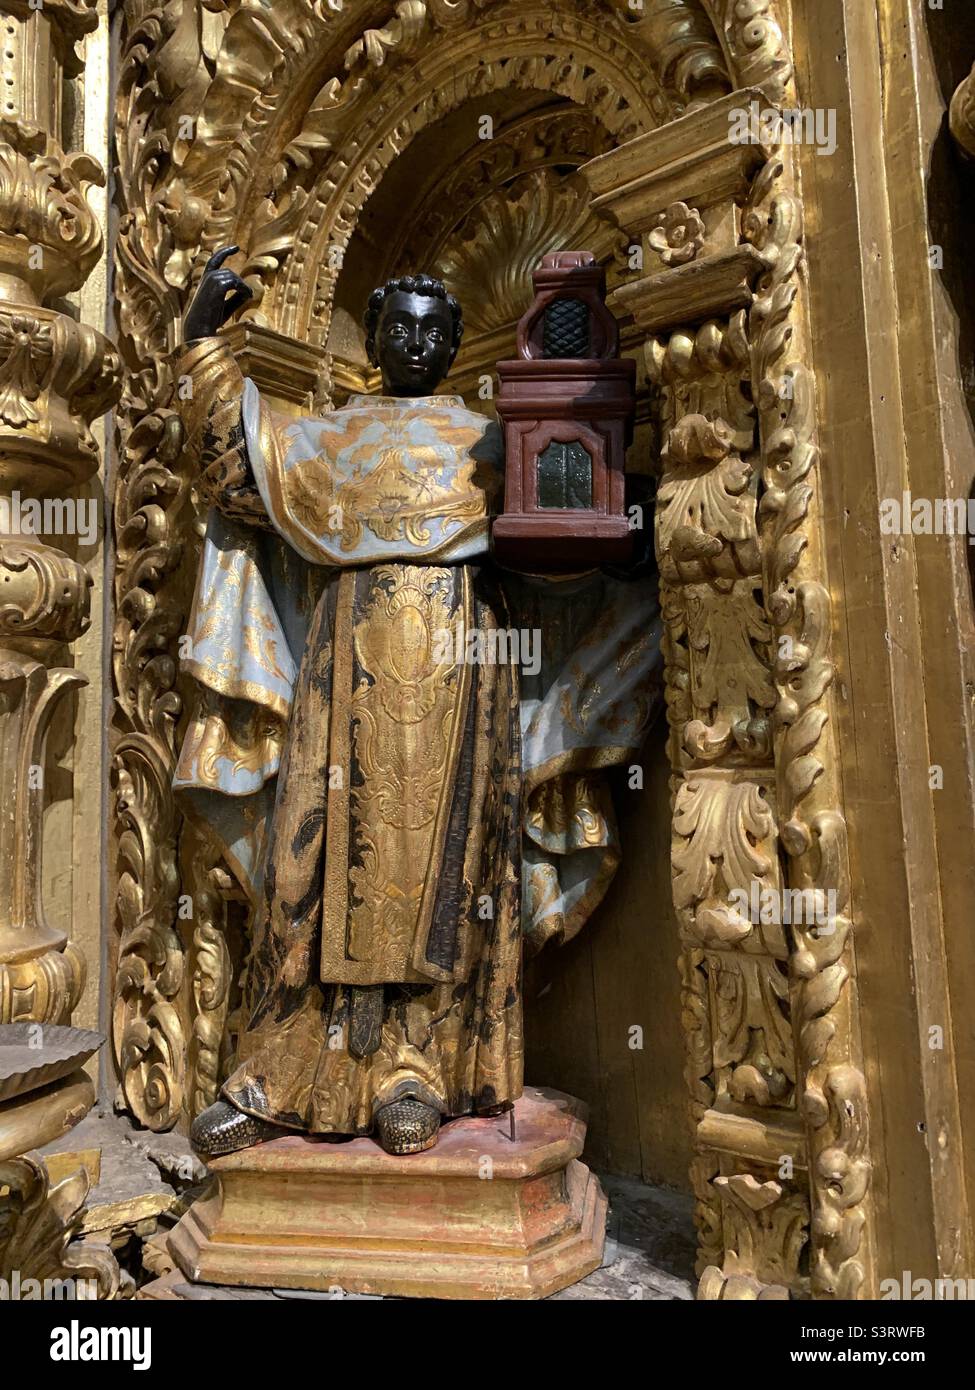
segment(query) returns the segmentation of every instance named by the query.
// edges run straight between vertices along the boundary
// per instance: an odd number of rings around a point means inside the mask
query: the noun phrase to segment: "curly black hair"
[[[366,333],[366,351],[369,362],[374,366],[378,365],[375,348],[375,336],[385,298],[397,292],[412,293],[445,300],[452,318],[452,358],[457,354],[464,332],[464,324],[461,306],[457,299],[447,291],[443,281],[425,274],[403,276],[389,280],[370,294],[363,321]]]

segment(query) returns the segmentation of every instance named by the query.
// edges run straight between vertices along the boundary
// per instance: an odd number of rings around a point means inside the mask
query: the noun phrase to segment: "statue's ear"
[[[449,363],[449,367],[452,367],[463,341],[463,327],[461,327],[460,334],[452,333],[452,345]]]

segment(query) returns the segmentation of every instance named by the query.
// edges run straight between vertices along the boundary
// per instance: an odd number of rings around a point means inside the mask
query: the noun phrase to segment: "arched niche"
[[[370,246],[381,244],[370,223],[407,191],[418,216],[476,144],[476,130],[444,149],[427,185],[411,188],[406,168],[468,115],[500,117],[499,131],[560,105],[585,111],[616,147],[702,107],[733,87],[761,86],[773,101],[787,96],[792,68],[771,0],[648,0],[637,14],[622,0],[408,0],[333,5],[324,0],[281,0],[273,6],[225,6],[217,1],[183,8],[190,20],[154,31],[152,17],[128,18],[120,67],[120,180],[124,209],[119,240],[120,339],[128,369],[118,490],[118,684],[122,740],[116,742],[122,824],[138,827],[138,855],[132,855],[126,883],[137,926],[120,940],[117,1040],[133,1039],[126,1102],[152,1128],[166,1128],[206,1101],[218,1078],[231,1024],[220,990],[234,974],[236,960],[208,964],[209,922],[202,923],[196,947],[172,928],[181,822],[169,790],[180,701],[173,670],[188,564],[186,493],[172,454],[161,458],[173,381],[165,360],[206,251],[234,240],[242,247],[257,296],[246,318],[290,344],[316,350],[328,388],[327,344],[355,343],[354,303],[365,280]],[[664,814],[638,830],[636,853],[666,865],[669,828]],[[571,180],[565,160],[496,182],[498,196],[524,178]],[[430,242],[430,254],[464,251],[461,219]],[[647,1105],[653,1057],[644,1076],[624,1077],[636,1107]],[[413,253],[402,238],[381,249],[390,257]],[[585,988],[585,962],[577,953],[574,980]],[[658,800],[666,805],[667,774],[662,761]],[[611,946],[633,977],[632,963],[611,936]],[[710,1221],[717,1199],[707,1190],[703,1212]],[[626,910],[648,899],[645,880]],[[222,940],[214,891],[212,935]],[[676,1008],[677,989],[668,975],[668,997]]]
[[[369,390],[375,375],[366,362],[361,316],[370,290],[393,275],[423,270],[442,277],[462,302],[466,327],[464,343],[451,375],[452,387],[476,401],[485,397],[496,360],[513,355],[515,325],[531,298],[531,272],[546,252],[580,245],[594,250],[608,270],[611,285],[618,278],[624,240],[613,226],[592,211],[587,186],[576,170],[589,159],[611,147],[612,136],[588,109],[553,95],[506,89],[490,103],[474,98],[425,129],[391,166],[361,212],[344,253],[333,296],[328,340],[334,400],[342,399],[344,385]],[[491,121],[492,137],[482,141],[477,133],[483,120]]]

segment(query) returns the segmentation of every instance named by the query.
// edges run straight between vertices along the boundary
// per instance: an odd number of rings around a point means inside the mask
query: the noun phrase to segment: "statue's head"
[[[435,393],[455,358],[463,333],[462,311],[458,301],[447,292],[443,282],[427,275],[420,274],[399,277],[374,290],[370,296],[364,319],[367,355],[372,365],[380,367],[385,394],[401,397],[425,396]]]

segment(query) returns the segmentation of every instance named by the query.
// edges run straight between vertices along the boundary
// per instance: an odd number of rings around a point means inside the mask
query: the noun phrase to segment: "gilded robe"
[[[518,1098],[523,1083],[520,974],[523,941],[572,935],[604,892],[618,859],[611,806],[594,770],[635,755],[649,716],[659,636],[653,592],[594,575],[558,584],[510,578],[521,611],[549,631],[545,657],[520,684],[516,663],[481,659],[513,623],[487,548],[501,485],[501,433],[452,395],[407,399],[359,396],[323,418],[277,416],[242,376],[228,347],[214,337],[190,345],[179,369],[194,385],[183,412],[190,450],[201,457],[201,489],[212,504],[191,621],[187,668],[199,684],[200,700],[186,734],[175,779],[192,814],[204,821],[254,903],[238,1063],[223,1092],[240,1109],[287,1126],[319,1132],[368,1133],[376,1107],[403,1094],[417,1095],[448,1116],[493,1110]]]

